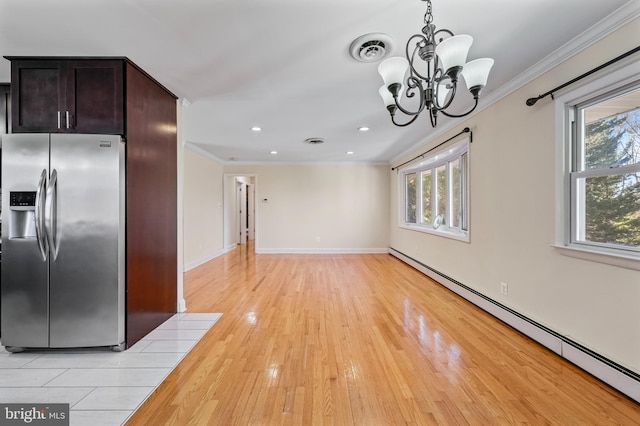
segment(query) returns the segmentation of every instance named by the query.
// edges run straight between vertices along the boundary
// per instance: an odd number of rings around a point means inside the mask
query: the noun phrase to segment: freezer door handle
[[[43,168],[39,181],[36,194],[35,207],[35,222],[36,238],[41,256],[43,261],[47,260],[48,243],[46,237],[44,216],[45,208],[45,190],[47,178],[47,170]]]
[[[57,257],[59,248],[58,244],[57,225],[57,170],[53,169],[46,192],[45,211],[45,223],[51,259],[55,261]]]

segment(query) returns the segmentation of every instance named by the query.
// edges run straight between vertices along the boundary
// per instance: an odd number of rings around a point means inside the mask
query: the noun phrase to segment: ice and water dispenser
[[[9,195],[9,217],[4,219],[9,221],[9,233],[8,238],[13,239],[36,238],[35,208],[36,204],[36,191],[20,192],[11,191]]]

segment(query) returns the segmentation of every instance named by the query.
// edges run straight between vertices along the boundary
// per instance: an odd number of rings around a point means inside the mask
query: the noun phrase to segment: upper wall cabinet
[[[12,132],[32,132],[124,134],[124,61],[116,59],[33,59],[18,57],[6,57],[11,60]]]

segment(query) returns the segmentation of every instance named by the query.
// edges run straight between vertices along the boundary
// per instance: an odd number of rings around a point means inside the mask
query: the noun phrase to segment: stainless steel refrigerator
[[[124,349],[125,332],[125,145],[119,136],[72,134],[13,134],[2,137],[2,210],[3,214],[2,229],[1,310],[1,342],[10,352],[28,348],[67,348],[109,346],[116,350]]]

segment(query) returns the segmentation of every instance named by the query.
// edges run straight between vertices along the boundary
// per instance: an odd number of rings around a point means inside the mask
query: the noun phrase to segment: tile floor
[[[70,426],[107,426],[122,425],[223,314],[186,313],[176,314],[129,349],[119,353],[103,350],[72,350],[66,351],[9,353],[0,348],[0,403],[70,403]]]

